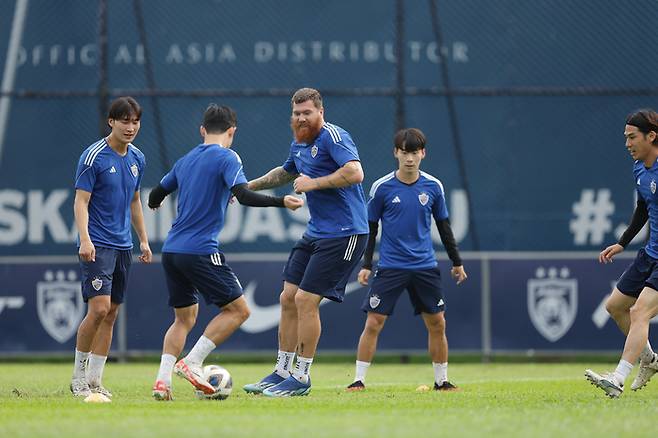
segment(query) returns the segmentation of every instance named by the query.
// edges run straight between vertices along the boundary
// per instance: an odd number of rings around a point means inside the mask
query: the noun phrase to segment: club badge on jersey
[[[652,194],[655,194],[656,190],[656,184],[655,180],[652,180],[650,184],[650,189]]]
[[[134,177],[137,178],[139,174],[139,172],[137,164],[132,164],[130,168],[131,171]]]
[[[419,195],[418,196],[419,202],[420,202],[422,206],[424,206],[428,203],[429,199],[429,195],[428,195],[424,192]]]
[[[315,158],[317,155],[318,151],[318,147],[315,145],[313,145],[311,149],[311,154],[312,158]]]

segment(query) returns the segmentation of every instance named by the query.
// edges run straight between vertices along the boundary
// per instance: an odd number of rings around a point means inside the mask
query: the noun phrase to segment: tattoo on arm
[[[280,166],[273,169],[265,175],[250,182],[249,183],[249,188],[255,191],[278,187],[287,184],[295,179],[296,175],[289,173],[283,169],[284,168]]]

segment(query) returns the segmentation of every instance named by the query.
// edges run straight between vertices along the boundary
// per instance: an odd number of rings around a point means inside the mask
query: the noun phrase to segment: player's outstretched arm
[[[333,189],[345,187],[352,185],[361,183],[364,179],[364,175],[360,161],[350,161],[331,174],[316,178],[311,178],[303,174],[296,178],[293,184],[293,187],[296,193],[302,193],[314,190]]]
[[[167,195],[172,193],[163,188],[161,184],[159,184],[149,192],[148,205],[150,209],[156,209],[160,207],[163,201]]]
[[[282,197],[273,196],[257,193],[248,189],[248,184],[243,183],[232,187],[231,191],[240,204],[249,206],[260,207],[268,207],[272,206],[277,207],[284,207],[291,210],[295,210],[303,205],[303,199],[296,197],[287,195]]]
[[[642,199],[638,199],[638,200],[629,225],[620,238],[618,243],[609,246],[599,253],[599,262],[604,264],[612,262],[615,255],[621,253],[625,248],[633,239],[637,235],[648,220],[648,212],[646,204]]]
[[[297,175],[288,173],[281,165],[269,171],[267,174],[248,182],[248,189],[255,191],[278,187],[286,184],[294,180]]]

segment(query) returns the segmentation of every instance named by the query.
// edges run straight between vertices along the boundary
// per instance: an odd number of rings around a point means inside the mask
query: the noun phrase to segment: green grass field
[[[652,436],[658,410],[658,379],[640,392],[627,391],[620,399],[612,400],[584,380],[583,371],[592,364],[453,364],[449,370],[451,380],[463,389],[456,393],[416,392],[417,385],[433,383],[431,365],[408,364],[404,365],[374,364],[369,371],[367,392],[347,393],[342,390],[351,380],[354,364],[320,364],[313,365],[313,391],[307,398],[273,399],[245,394],[240,387],[257,379],[270,370],[270,365],[223,363],[233,374],[235,387],[232,396],[226,401],[197,401],[189,384],[179,379],[174,380],[175,401],[170,403],[151,400],[150,391],[158,364],[108,364],[103,383],[115,393],[111,404],[88,404],[72,397],[67,389],[71,368],[70,364],[0,364],[0,437],[162,437],[167,436],[216,438],[242,436],[267,437],[308,436],[313,438],[343,436],[385,437],[462,436]],[[592,367],[597,370],[612,369],[612,365],[598,363]]]

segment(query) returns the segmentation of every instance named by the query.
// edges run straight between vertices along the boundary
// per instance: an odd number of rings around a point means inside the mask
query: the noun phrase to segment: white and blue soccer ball
[[[207,382],[215,388],[215,393],[209,395],[205,394],[201,391],[196,391],[196,394],[199,399],[223,400],[229,397],[232,391],[233,384],[231,375],[226,369],[218,365],[206,365],[203,369],[203,375]]]

